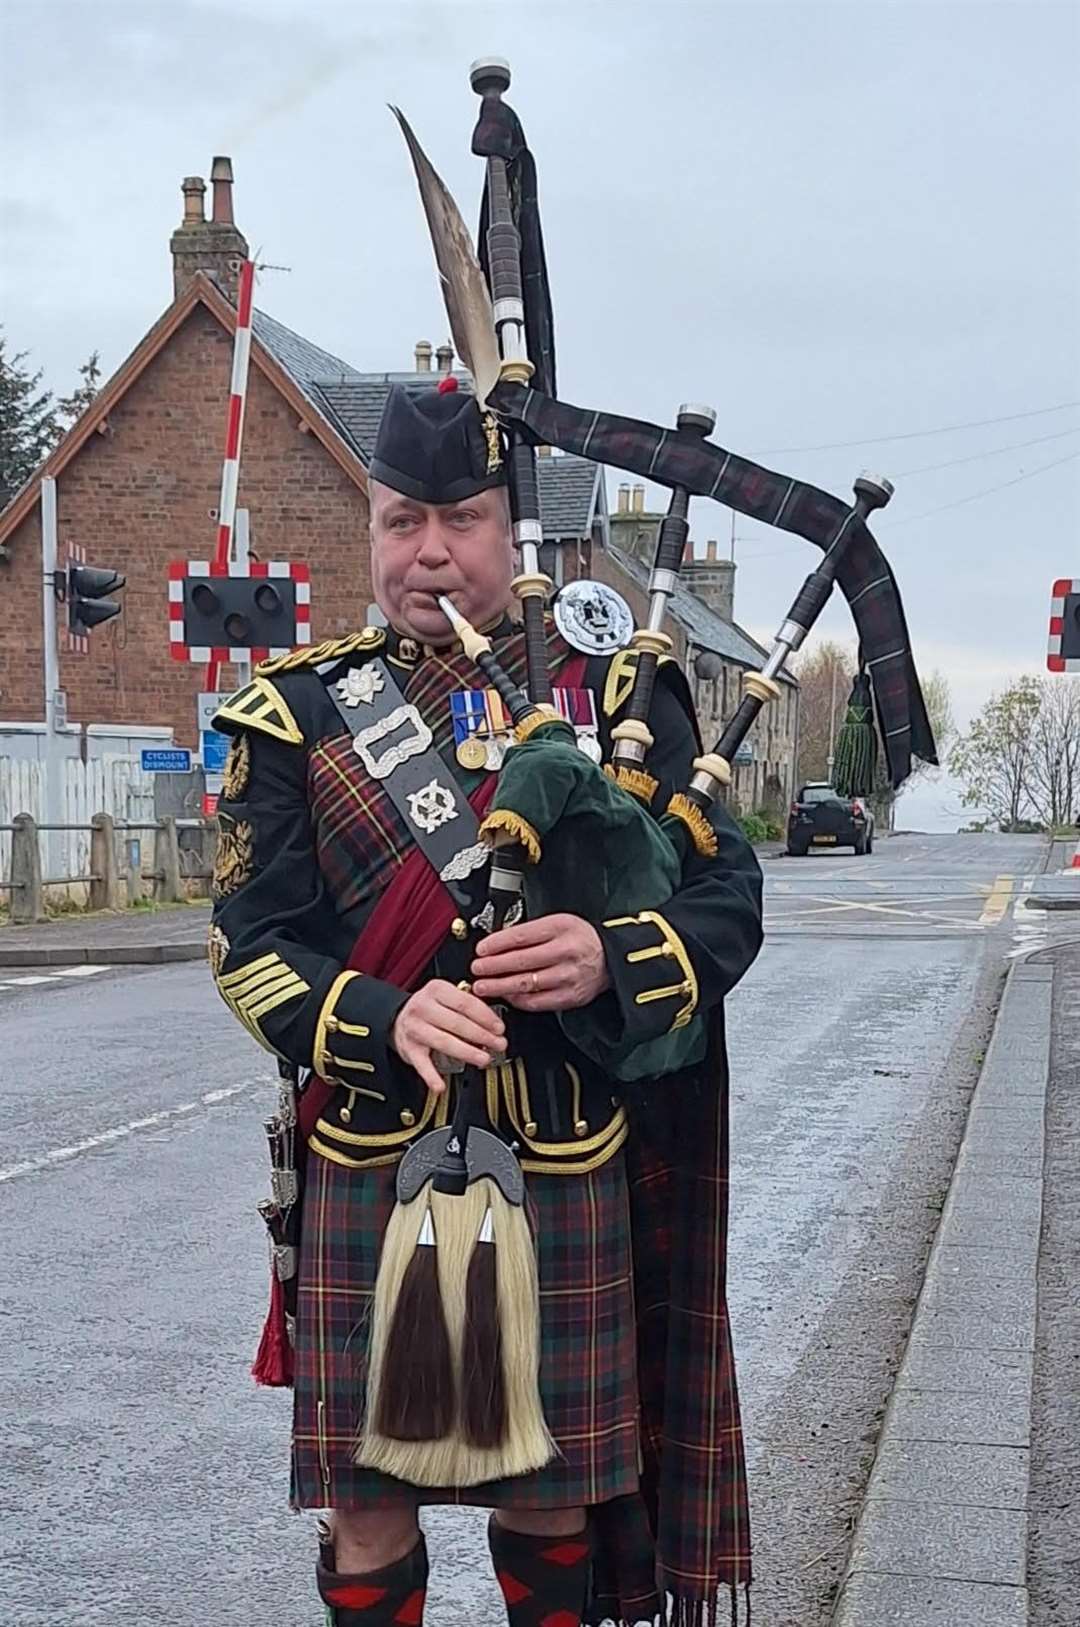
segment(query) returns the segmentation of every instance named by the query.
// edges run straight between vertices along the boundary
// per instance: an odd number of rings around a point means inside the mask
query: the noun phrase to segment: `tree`
[[[799,709],[799,744],[796,782],[801,785],[808,781],[826,780],[829,776],[830,737],[835,742],[835,735],[843,719],[856,667],[854,652],[834,641],[825,641],[798,657],[794,670],[800,686]]]
[[[1031,771],[1036,727],[1043,701],[1040,679],[1024,675],[1001,693],[993,695],[975,719],[968,732],[955,743],[949,761],[950,770],[964,784],[963,799],[966,805],[984,808],[1004,830],[1012,830],[1031,809]]]
[[[1080,679],[1051,678],[1039,679],[1040,705],[1031,740],[1026,787],[1033,810],[1042,823],[1053,829],[1067,824],[1080,815]]]
[[[0,329],[0,511],[4,508],[54,446],[62,433],[51,392],[40,389],[42,372],[31,373],[25,365],[28,351],[8,355],[6,339]]]
[[[69,397],[61,398],[57,403],[57,411],[64,421],[63,428],[64,433],[92,403],[99,391],[101,375],[99,363],[99,353],[96,349],[79,369],[79,374],[82,381],[74,390]]]

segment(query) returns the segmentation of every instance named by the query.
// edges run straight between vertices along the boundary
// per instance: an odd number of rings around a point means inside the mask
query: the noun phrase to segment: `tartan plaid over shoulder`
[[[621,468],[668,486],[684,486],[691,494],[710,497],[749,517],[798,535],[826,550],[846,521],[853,529],[837,574],[858,628],[862,662],[871,675],[880,729],[894,787],[911,773],[913,755],[936,765],[936,750],[914,662],[898,587],[888,564],[869,528],[842,500],[810,484],[771,471],[688,432],[565,404],[520,384],[503,381],[492,392],[491,403],[501,416],[522,426],[535,441]]]

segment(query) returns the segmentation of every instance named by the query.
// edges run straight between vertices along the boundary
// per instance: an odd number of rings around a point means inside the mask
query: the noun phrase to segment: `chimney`
[[[233,174],[230,157],[217,155],[212,161],[211,174],[212,196],[212,220],[215,224],[234,225],[232,194]]]
[[[212,186],[212,219],[206,220],[204,211],[206,183],[200,176],[188,176],[182,182],[183,218],[170,240],[173,269],[174,298],[179,296],[198,272],[207,275],[234,304],[238,291],[240,267],[250,254],[247,242],[233,221],[232,168],[229,157],[214,158],[211,172]]]
[[[205,224],[204,201],[206,189],[205,181],[199,176],[185,177],[182,183],[182,191],[184,198],[183,228],[189,228]]]
[[[417,373],[430,373],[433,351],[430,342],[425,340],[421,340],[416,343],[414,354],[415,362],[415,369]]]
[[[439,346],[436,354],[438,371],[443,374],[448,374],[453,370],[454,353],[451,341],[447,341]]]
[[[693,541],[688,537],[683,549],[683,566],[693,565],[695,556]]]
[[[734,583],[736,566],[733,560],[718,558],[718,543],[714,540],[708,540],[704,558],[695,558],[693,541],[687,541],[681,578],[684,585],[720,617],[729,622],[734,620]]]
[[[635,513],[644,513],[644,501],[645,489],[643,485],[635,484],[632,490],[632,511]]]
[[[617,513],[622,514],[630,513],[630,487],[628,483],[621,483],[618,488],[617,505]]]

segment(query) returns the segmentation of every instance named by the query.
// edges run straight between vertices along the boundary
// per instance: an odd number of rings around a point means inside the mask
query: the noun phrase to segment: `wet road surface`
[[[4,1621],[23,1627],[218,1627],[297,1627],[320,1620],[311,1584],[311,1520],[286,1511],[288,1396],[254,1388],[247,1371],[265,1306],[266,1260],[255,1204],[266,1188],[261,1120],[273,1106],[272,1068],[215,997],[203,966],[181,965],[19,985],[8,972],[0,992],[3,1092],[0,1212],[5,1257],[0,1588]],[[772,1627],[814,1627],[825,1621],[882,1408],[899,1355],[1007,958],[1033,929],[1016,908],[1043,858],[1038,838],[897,837],[860,860],[845,852],[766,861],[767,949],[728,1004],[733,1087],[731,1306],[746,1419],[756,1534],[755,1618]],[[434,1559],[429,1623],[494,1627],[502,1618],[477,1515],[437,1511],[426,1516]]]

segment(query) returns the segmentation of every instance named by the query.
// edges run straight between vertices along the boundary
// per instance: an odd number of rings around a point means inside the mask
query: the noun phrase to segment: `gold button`
[[[400,1120],[403,1126],[407,1127],[411,1127],[417,1122],[414,1114],[411,1110],[405,1109],[400,1112]]]
[[[351,1122],[352,1115],[351,1110],[347,1107],[342,1107],[340,1110],[339,1115],[341,1122],[347,1125]]]
[[[471,992],[472,988],[471,982],[466,979],[458,982],[456,986],[458,989],[467,992]]]
[[[419,647],[415,640],[406,637],[401,639],[398,646],[398,654],[403,661],[416,661],[419,651]]]
[[[680,994],[683,996],[689,996],[692,992],[692,984],[688,981],[684,981],[680,986]]]
[[[524,1132],[527,1137],[535,1138],[538,1132],[538,1124],[534,1121],[529,1120],[524,1126]]]
[[[675,955],[675,951],[673,945],[669,942],[665,941],[662,946],[661,952],[663,956],[669,958]]]
[[[588,1123],[583,1119],[577,1119],[574,1125],[574,1133],[579,1138],[585,1137],[588,1131]]]
[[[451,932],[454,938],[460,941],[464,940],[468,934],[468,923],[463,919],[459,917],[454,919],[451,925]]]
[[[326,1017],[324,1026],[327,1032],[332,1033],[339,1031],[340,1027],[340,1019],[332,1014]]]

